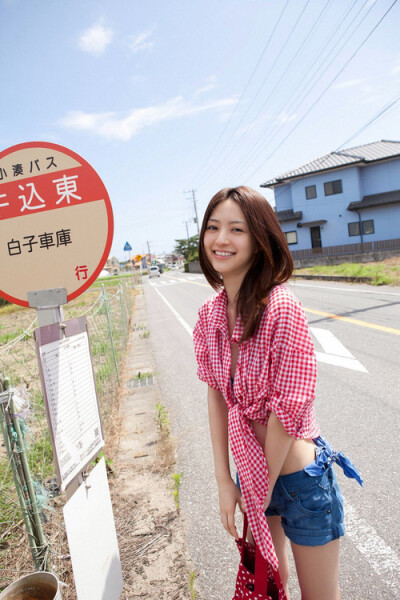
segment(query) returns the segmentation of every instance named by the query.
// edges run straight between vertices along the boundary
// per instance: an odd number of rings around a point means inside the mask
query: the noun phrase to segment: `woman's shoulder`
[[[286,314],[292,312],[297,312],[302,311],[300,302],[293,292],[284,284],[278,284],[272,288],[266,300],[266,305],[269,316]]]
[[[199,317],[204,320],[208,320],[217,310],[221,310],[223,307],[224,301],[223,303],[224,297],[224,291],[222,291],[217,294],[214,294],[210,296],[204,301],[199,310]]]

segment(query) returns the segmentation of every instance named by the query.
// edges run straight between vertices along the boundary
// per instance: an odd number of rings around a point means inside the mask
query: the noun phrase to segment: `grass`
[[[169,429],[168,412],[164,406],[160,403],[156,403],[156,415],[155,419],[157,426],[158,431],[165,433],[169,433]]]
[[[183,476],[183,473],[174,473],[173,477],[174,483],[174,487],[173,494],[177,510],[179,511],[179,490],[181,485],[181,481]]]
[[[194,586],[195,584],[195,574],[196,573],[192,572],[190,574],[189,584],[191,600],[195,600],[197,593]]]
[[[400,285],[400,257],[393,257],[380,262],[362,263],[345,263],[338,265],[321,265],[295,270],[296,275],[308,274],[315,275],[331,275],[357,277],[372,277],[372,285]]]

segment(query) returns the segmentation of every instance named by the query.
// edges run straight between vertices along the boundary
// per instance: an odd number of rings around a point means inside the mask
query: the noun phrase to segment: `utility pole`
[[[188,221],[184,221],[184,222],[186,225],[187,236],[188,246],[188,254],[189,256],[190,248],[190,242],[188,226]]]
[[[150,264],[152,261],[152,259],[150,247],[150,243],[148,240],[147,243],[148,252],[150,259]]]
[[[195,216],[195,223],[196,221],[198,236],[199,234],[199,223],[197,211],[197,207],[195,193],[198,190],[193,189],[191,190],[187,190],[183,192],[186,193],[191,193],[192,195],[193,204],[194,208]]]

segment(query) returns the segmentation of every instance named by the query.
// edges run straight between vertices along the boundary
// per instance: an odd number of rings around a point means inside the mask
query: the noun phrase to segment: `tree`
[[[175,244],[174,251],[179,254],[182,254],[185,258],[185,259],[190,261],[197,260],[198,256],[198,248],[199,236],[195,235],[187,239],[175,239]]]

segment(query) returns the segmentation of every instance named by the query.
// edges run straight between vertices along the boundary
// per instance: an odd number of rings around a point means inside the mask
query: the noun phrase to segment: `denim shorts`
[[[343,499],[331,464],[323,473],[316,476],[310,474],[303,469],[294,473],[279,476],[274,487],[270,504],[265,513],[267,517],[272,516],[280,516],[283,529],[287,537],[294,543],[304,546],[316,546],[323,545],[344,535],[345,531],[344,522]],[[240,489],[239,480],[237,474],[237,483]]]

